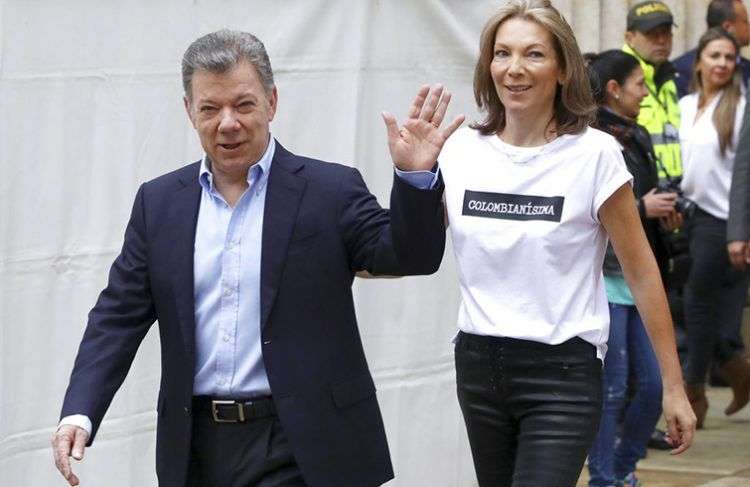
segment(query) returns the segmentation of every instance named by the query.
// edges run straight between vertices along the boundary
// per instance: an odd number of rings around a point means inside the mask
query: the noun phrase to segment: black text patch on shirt
[[[465,190],[462,215],[511,220],[538,220],[560,222],[564,201],[562,196],[549,197],[483,192]]]

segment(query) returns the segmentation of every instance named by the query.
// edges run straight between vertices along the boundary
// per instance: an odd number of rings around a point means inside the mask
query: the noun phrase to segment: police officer
[[[635,56],[639,61],[643,70],[648,94],[643,100],[637,122],[649,132],[659,164],[659,176],[663,179],[667,177],[678,178],[682,175],[682,169],[678,133],[680,118],[676,85],[674,80],[675,70],[673,66],[668,60],[671,53],[673,37],[672,28],[674,24],[672,13],[662,1],[645,1],[632,6],[627,15],[627,27],[623,51]]]
[[[657,167],[660,180],[678,182],[682,175],[682,168],[678,129],[680,125],[680,116],[674,67],[668,60],[671,54],[673,37],[672,28],[675,24],[670,9],[662,1],[645,1],[631,6],[627,16],[627,29],[625,35],[625,44],[622,49],[638,59],[644,74],[644,79],[648,94],[642,101],[637,122],[649,132],[657,159]],[[670,233],[665,239],[670,253],[669,275],[664,276],[674,322],[678,323],[682,321],[681,313],[674,312],[681,309],[680,290],[687,273],[687,246],[684,232]],[[664,432],[656,428],[649,444],[651,448],[668,449],[672,446],[664,438]],[[677,226],[680,222],[670,222],[670,227]]]

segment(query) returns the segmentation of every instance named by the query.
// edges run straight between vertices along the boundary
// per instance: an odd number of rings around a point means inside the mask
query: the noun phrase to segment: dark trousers
[[[272,416],[250,420],[243,423],[216,423],[208,411],[195,412],[193,423],[193,434],[187,487],[302,487],[306,486],[278,417]]]
[[[703,384],[711,361],[715,357],[721,365],[735,356],[740,350],[726,338],[738,336],[741,324],[742,310],[747,296],[750,273],[734,271],[729,262],[726,247],[726,221],[717,218],[698,208],[688,222],[688,228],[692,264],[685,291],[685,307],[686,329],[688,341],[688,360],[685,377],[687,384]]]
[[[479,485],[483,487],[574,487],[600,423],[602,397],[602,362],[596,358],[595,347],[576,337],[557,346],[517,339],[490,337],[459,333],[455,353],[458,397],[466,425]]]

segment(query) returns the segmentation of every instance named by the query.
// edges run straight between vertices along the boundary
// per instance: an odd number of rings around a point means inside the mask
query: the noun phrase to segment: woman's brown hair
[[[720,88],[720,98],[713,115],[712,120],[718,134],[720,151],[721,155],[725,155],[726,149],[733,145],[733,136],[735,125],[736,108],[741,96],[741,75],[738,64],[735,64],[735,71],[730,82]],[[691,92],[699,91],[699,107],[706,103],[703,91],[703,85],[698,66],[702,53],[710,42],[720,39],[728,39],[735,48],[735,53],[739,54],[739,44],[733,35],[721,27],[715,27],[710,29],[700,38],[693,66],[694,75],[689,88]]]
[[[556,134],[578,134],[594,121],[596,110],[584,61],[571,28],[567,22],[549,0],[511,0],[489,19],[484,28],[480,38],[480,54],[475,68],[474,81],[474,94],[477,106],[487,114],[483,121],[470,125],[484,135],[500,133],[506,127],[506,117],[505,108],[499,97],[491,75],[490,67],[494,57],[495,36],[500,25],[511,18],[520,18],[536,22],[550,33],[563,77],[555,95],[553,120],[556,124]]]

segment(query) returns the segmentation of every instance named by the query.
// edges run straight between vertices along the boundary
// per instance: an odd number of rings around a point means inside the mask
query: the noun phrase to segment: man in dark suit
[[[729,258],[733,266],[740,271],[745,271],[750,263],[750,216],[750,93],[749,91],[739,138],[736,142],[736,152],[732,175],[731,183],[727,229],[727,237]]]
[[[108,406],[125,377],[139,345],[153,321],[158,320],[162,355],[162,376],[157,407],[156,471],[161,486],[375,486],[393,477],[382,420],[356,324],[351,285],[356,271],[394,275],[432,274],[439,267],[445,243],[441,178],[432,170],[444,141],[462,123],[462,116],[440,130],[451,95],[440,86],[421,88],[401,130],[392,115],[384,114],[395,170],[390,212],[380,207],[355,169],[293,155],[270,136],[269,125],[275,114],[278,96],[264,44],[250,34],[225,30],[203,36],[191,44],[184,56],[182,66],[186,110],[206,153],[202,160],[143,184],[137,193],[121,252],[110,270],[109,281],[91,312],[78,353],[53,442],[56,466],[72,486],[80,482],[70,469],[69,456],[82,459],[85,446],[91,445]]]
[[[750,26],[748,22],[748,12],[742,0],[713,0],[709,3],[706,16],[707,28],[722,27],[729,32],[734,35],[741,47],[747,46],[750,42]],[[678,97],[683,97],[689,93],[689,86],[693,76],[696,49],[692,49],[676,59],[672,63],[676,70],[675,81],[677,88]],[[739,65],[742,75],[743,85],[747,87],[750,76],[750,60],[740,56]]]
[[[741,129],[739,135],[739,139],[736,143],[736,151],[732,175],[729,202],[729,211],[727,225],[727,250],[731,264],[737,271],[746,272],[750,264],[750,91],[748,91]],[[733,392],[733,400],[725,412],[729,410],[733,414],[745,406],[750,399],[750,357],[746,351],[742,349],[741,330],[737,329],[729,333],[730,343],[739,344],[735,348],[739,353],[723,366],[723,375]]]

